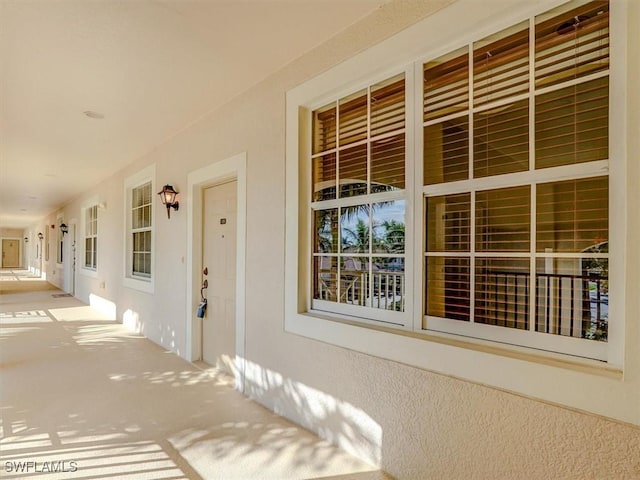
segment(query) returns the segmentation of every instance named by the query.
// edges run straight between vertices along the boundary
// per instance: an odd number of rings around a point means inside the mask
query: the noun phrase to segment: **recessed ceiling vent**
[[[93,119],[104,119],[104,114],[94,111],[93,111],[88,110],[83,112],[85,116],[86,116]]]

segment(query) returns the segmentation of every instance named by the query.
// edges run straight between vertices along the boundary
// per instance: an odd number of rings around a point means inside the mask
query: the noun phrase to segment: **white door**
[[[69,224],[69,230],[68,234],[70,243],[69,268],[69,284],[68,293],[75,295],[76,285],[76,241],[77,243],[76,234],[76,224]]]
[[[208,303],[207,312],[202,325],[202,339],[203,361],[235,375],[236,299],[236,264],[237,212],[237,181],[232,181],[227,183],[206,188],[203,195],[203,280],[208,280],[208,288],[204,290]]]

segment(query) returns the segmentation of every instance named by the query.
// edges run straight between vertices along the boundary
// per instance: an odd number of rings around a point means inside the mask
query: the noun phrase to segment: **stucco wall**
[[[99,212],[98,277],[78,275],[77,296],[88,302],[92,294],[116,305],[118,319],[127,318],[150,339],[184,356],[186,349],[185,301],[188,197],[181,196],[181,209],[168,220],[156,201],[155,206],[156,287],[153,296],[123,287],[123,181],[146,165],[156,163],[156,185],[171,183],[178,191],[186,189],[188,172],[247,151],[247,212],[246,355],[251,373],[247,393],[272,409],[308,427],[366,459],[380,463],[383,469],[400,479],[526,478],[625,479],[640,478],[640,429],[489,388],[342,349],[284,332],[285,91],[398,31],[449,2],[400,0],[389,4],[185,130],[63,209],[65,219],[79,219],[83,201],[96,194],[106,207]],[[630,140],[635,163],[630,173],[638,175],[638,144],[640,120],[636,111],[630,114]],[[631,273],[627,289],[629,306],[640,312],[637,293],[639,273]],[[639,2],[634,2],[629,19],[636,41],[640,15]],[[640,239],[640,225],[637,208],[628,222],[636,239]],[[635,80],[640,80],[636,50],[630,64]],[[640,205],[637,183],[630,179],[630,193]],[[640,104],[637,89],[630,89],[629,100]],[[637,247],[628,258],[640,265]]]

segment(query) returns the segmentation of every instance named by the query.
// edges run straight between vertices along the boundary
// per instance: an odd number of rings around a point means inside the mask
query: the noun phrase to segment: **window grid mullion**
[[[537,292],[536,259],[536,247],[537,227],[536,223],[537,201],[537,184],[533,183],[531,186],[530,192],[531,196],[531,208],[530,215],[531,219],[530,224],[530,262],[529,295],[529,325],[528,331],[534,331],[537,320],[536,302]]]
[[[371,84],[367,88],[367,114],[366,125],[367,155],[367,191],[368,195],[371,195],[372,185],[372,180],[371,176],[372,168],[372,152],[371,129],[371,115],[372,99]],[[373,270],[372,264],[373,238],[373,210],[372,212],[373,203],[368,199],[368,224],[369,224],[367,268],[367,284],[365,296],[368,294],[373,306],[373,288],[372,284],[373,278],[372,274]]]
[[[469,302],[470,305],[469,318],[470,325],[475,323],[475,292],[476,288],[475,281],[475,273],[476,243],[475,239],[476,233],[476,192],[474,189],[470,194],[470,229],[469,250],[470,248],[469,257],[469,276],[470,274],[469,283],[470,295]]]
[[[537,183],[532,183],[530,191],[531,198],[530,201],[530,255],[529,296],[529,305],[528,311],[529,321],[528,330],[531,332],[535,331],[537,320],[537,310],[536,306],[537,288],[536,265],[536,240],[537,234],[536,219],[537,205],[536,201],[537,191]],[[528,92],[529,98],[529,172],[535,171],[535,155],[536,151],[535,146],[535,89],[535,44],[536,40],[535,35],[535,17],[529,18],[529,88]]]

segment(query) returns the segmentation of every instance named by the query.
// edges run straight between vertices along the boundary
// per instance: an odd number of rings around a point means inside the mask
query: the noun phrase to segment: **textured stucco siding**
[[[157,256],[156,291],[152,296],[121,287],[122,266],[108,259],[123,259],[122,184],[125,178],[151,163],[156,163],[158,183],[170,180],[178,189],[186,187],[189,172],[244,151],[248,153],[247,185],[246,356],[253,370],[246,392],[263,404],[380,466],[398,479],[616,479],[640,479],[640,429],[636,427],[332,346],[284,332],[285,198],[285,93],[290,89],[445,6],[449,1],[399,0],[390,3],[196,123],[87,194],[98,194],[109,206],[101,216],[100,278],[79,278],[78,294],[87,299],[92,291],[117,303],[119,318],[128,310],[137,312],[141,331],[154,341],[184,356],[186,350],[185,291],[174,286],[187,284],[185,265],[188,198],[181,198],[180,214],[173,215],[170,222],[158,222],[156,249],[167,254]],[[630,146],[634,146],[631,174],[639,175],[638,107],[630,116]],[[634,56],[639,56],[640,2],[633,0],[629,21],[634,27]],[[627,306],[639,312],[638,276],[628,278]],[[78,216],[84,196],[65,208],[67,217]],[[632,85],[629,100],[640,106],[639,90]],[[635,216],[630,223],[640,241],[640,223]],[[640,82],[637,59],[629,67],[636,70],[634,86]],[[629,261],[640,264],[637,246]],[[637,189],[639,178],[629,180],[630,189]],[[627,355],[639,362],[637,350]],[[640,322],[637,316],[628,321]]]

